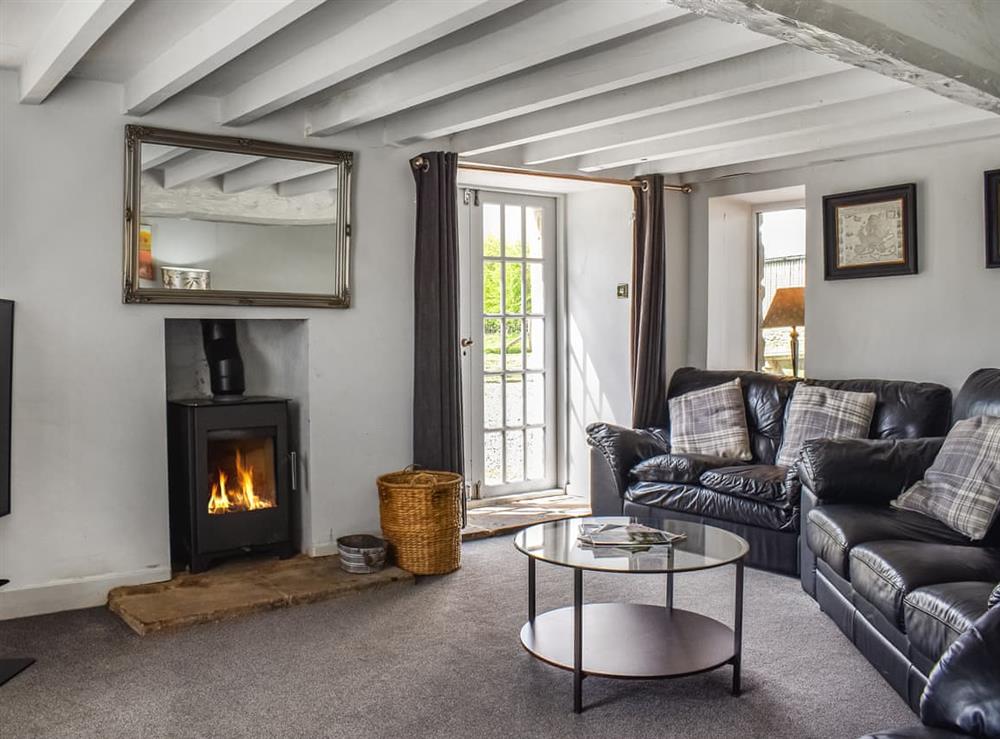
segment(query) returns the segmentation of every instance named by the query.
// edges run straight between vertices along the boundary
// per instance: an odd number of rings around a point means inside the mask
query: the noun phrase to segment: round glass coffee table
[[[750,548],[746,540],[720,528],[682,521],[656,521],[625,517],[595,517],[538,524],[516,534],[514,546],[528,557],[528,622],[521,628],[520,639],[527,651],[548,664],[574,672],[574,712],[582,712],[582,681],[588,675],[628,679],[657,679],[682,677],[733,665],[732,693],[740,693],[744,559]],[[736,565],[734,628],[707,616],[673,607],[673,574],[705,570],[730,564]],[[663,606],[633,603],[583,603],[583,571],[666,575],[666,601]],[[687,539],[670,545],[652,547],[644,551],[582,547],[577,539],[582,523],[627,523],[643,523],[666,531],[685,534]],[[536,560],[574,569],[574,606],[535,614],[535,570]]]

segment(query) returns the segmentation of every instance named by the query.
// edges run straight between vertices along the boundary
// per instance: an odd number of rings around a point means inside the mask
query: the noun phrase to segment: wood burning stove
[[[168,405],[168,460],[172,559],[196,572],[206,570],[213,560],[245,552],[273,552],[286,557],[295,553],[292,537],[293,493],[296,487],[296,458],[290,446],[288,400],[278,398],[258,397],[238,397],[229,399],[205,398],[171,401]]]

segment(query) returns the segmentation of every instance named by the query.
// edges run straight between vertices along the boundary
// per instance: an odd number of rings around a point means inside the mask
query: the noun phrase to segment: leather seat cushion
[[[701,475],[715,467],[728,467],[732,465],[733,460],[712,455],[669,453],[648,458],[637,464],[630,470],[630,475],[634,480],[656,482],[668,482],[697,484]]]
[[[873,605],[894,625],[905,631],[903,607],[904,598],[915,589],[934,584],[963,581],[995,581],[1000,578],[1000,549],[912,541],[875,541],[854,546],[850,552],[850,581],[856,593]]]
[[[904,622],[910,642],[919,652],[932,661],[936,662],[952,642],[969,628],[976,619],[986,611],[989,594],[994,586],[992,582],[972,582],[943,583],[916,589],[904,597]]]
[[[758,501],[717,492],[700,486],[671,483],[637,482],[629,486],[625,494],[625,500],[649,506],[768,529],[784,531],[797,531],[799,520],[799,506],[782,507]]]
[[[968,539],[937,520],[914,512],[898,510],[887,506],[872,506],[857,504],[836,504],[820,506],[809,512],[805,535],[809,547],[817,557],[825,562],[841,577],[849,578],[849,554],[853,547],[870,541],[893,540],[908,540],[941,543],[968,544]]]
[[[741,466],[711,469],[703,473],[698,480],[702,486],[721,493],[775,503],[782,503],[788,501],[788,488],[786,484],[787,468],[773,465],[745,465]]]

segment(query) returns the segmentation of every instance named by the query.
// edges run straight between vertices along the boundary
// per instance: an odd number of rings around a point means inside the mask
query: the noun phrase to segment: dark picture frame
[[[823,196],[824,259],[826,280],[849,279],[914,274],[918,274],[916,183],[898,185]]]
[[[985,214],[986,236],[986,268],[1000,268],[1000,169],[985,172]]]

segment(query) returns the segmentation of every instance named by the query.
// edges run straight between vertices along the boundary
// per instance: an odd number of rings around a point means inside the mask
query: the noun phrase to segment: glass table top
[[[632,517],[591,517],[564,520],[534,525],[517,533],[514,542],[516,548],[529,557],[554,564],[580,569],[615,572],[653,573],[686,572],[713,568],[738,561],[748,553],[749,545],[743,538],[719,528],[683,521],[661,521]],[[608,547],[596,548],[585,547],[577,541],[580,528],[583,523],[640,523],[674,533],[686,534],[686,539],[671,545],[652,546],[641,550],[629,550]]]

